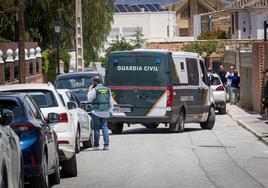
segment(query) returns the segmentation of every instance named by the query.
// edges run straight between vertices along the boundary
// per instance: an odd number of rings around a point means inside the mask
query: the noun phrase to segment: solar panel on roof
[[[120,4],[116,5],[120,13],[121,12],[127,12],[127,10],[124,6],[123,4]]]
[[[163,8],[159,5],[161,4],[152,4],[157,10],[158,11],[163,11]]]
[[[115,8],[115,12],[118,13],[120,12],[118,8],[117,7],[116,5]]]
[[[157,9],[153,6],[151,5],[153,4],[146,4],[146,5],[149,9],[151,12],[157,12]]]
[[[144,11],[148,12],[149,10],[144,4],[141,4],[137,5],[141,10],[144,9]]]
[[[141,12],[141,11],[137,5],[129,5],[134,11],[135,12]]]
[[[125,7],[128,11],[129,12],[135,12],[130,5],[126,4],[125,3]]]

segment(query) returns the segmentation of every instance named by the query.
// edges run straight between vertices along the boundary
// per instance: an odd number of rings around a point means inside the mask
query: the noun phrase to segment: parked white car
[[[211,74],[213,78],[212,80],[211,87],[213,92],[215,104],[216,105],[216,109],[218,110],[220,114],[226,114],[226,90],[218,74],[212,73],[214,74]]]
[[[7,110],[4,110],[4,114],[0,115],[3,117],[0,120],[0,175],[0,187],[3,188],[20,188],[24,187],[23,162],[23,156],[22,156],[20,144],[19,139],[15,132],[9,127],[13,121],[13,116],[14,116],[12,112]]]
[[[70,90],[66,89],[57,89],[58,92],[62,98],[70,113],[74,120],[74,125],[79,134],[79,138],[77,138],[77,143],[76,152],[78,153],[80,150],[80,142],[82,143],[84,148],[87,148],[92,146],[92,138],[93,140],[92,133],[91,125],[92,121],[91,118],[86,111],[79,107],[81,105],[79,100]]]
[[[50,124],[51,126],[56,133],[58,138],[60,163],[62,168],[62,172],[63,176],[68,177],[73,177],[77,176],[77,167],[75,149],[76,145],[77,131],[74,126],[74,119],[71,115],[69,111],[66,107],[64,103],[54,87],[51,83],[46,84],[20,84],[0,86],[0,91],[24,92],[29,94],[40,108],[45,118],[47,118],[48,113],[55,113],[59,114],[61,118],[58,122]]]

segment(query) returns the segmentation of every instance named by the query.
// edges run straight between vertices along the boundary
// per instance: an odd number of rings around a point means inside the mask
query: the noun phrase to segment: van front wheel
[[[202,129],[212,129],[214,127],[215,121],[215,110],[212,106],[210,109],[208,118],[206,122],[201,122],[200,125]]]
[[[173,132],[178,132],[180,133],[184,131],[185,123],[185,115],[183,110],[181,111],[180,112],[180,113],[176,123],[172,124],[169,125],[169,131],[175,133]]]
[[[109,128],[113,134],[122,134],[123,128],[123,123],[112,123],[108,125]]]

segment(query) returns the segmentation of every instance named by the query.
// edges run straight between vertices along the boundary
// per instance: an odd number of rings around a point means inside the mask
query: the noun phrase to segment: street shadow
[[[142,128],[134,128],[132,129],[124,130],[122,134],[118,135],[110,134],[110,136],[116,136],[125,135],[142,134],[182,134],[180,133],[171,133],[169,132],[169,128],[158,128],[154,129]],[[200,131],[203,129],[199,128],[185,128],[184,133],[189,132]]]

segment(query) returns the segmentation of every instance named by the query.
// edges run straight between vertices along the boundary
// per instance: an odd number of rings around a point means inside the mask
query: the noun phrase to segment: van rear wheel
[[[200,125],[202,129],[212,129],[214,127],[215,121],[215,110],[212,106],[210,109],[208,118],[206,122],[201,122]]]
[[[123,128],[123,123],[112,123],[108,125],[109,128],[113,134],[122,134]]]
[[[183,110],[181,110],[178,118],[176,123],[172,124],[169,125],[169,131],[175,133],[173,132],[178,132],[180,133],[184,131],[185,123],[185,115]]]

